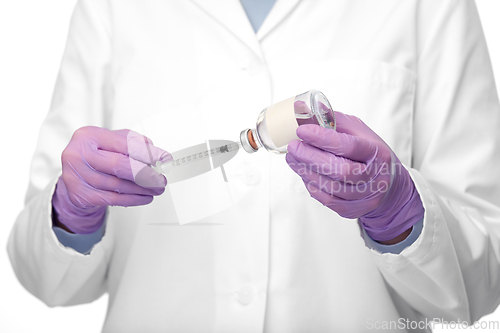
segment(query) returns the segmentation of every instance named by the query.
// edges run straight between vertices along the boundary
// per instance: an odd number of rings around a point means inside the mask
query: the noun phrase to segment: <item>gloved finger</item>
[[[88,188],[85,190],[77,192],[78,196],[72,191],[68,191],[69,198],[74,205],[78,207],[114,206],[121,206],[126,207],[146,205],[153,201],[153,196],[147,195],[129,194],[125,194],[91,188],[87,183]]]
[[[352,219],[361,217],[377,208],[376,203],[380,201],[373,197],[383,195],[379,193],[365,200],[346,200],[331,194],[324,192],[313,183],[306,183],[306,187],[312,198],[316,199],[325,206],[333,210],[343,217]]]
[[[122,194],[114,192],[98,190],[100,191],[99,197],[109,206],[120,206],[124,207],[139,206],[150,204],[153,200],[153,196],[132,194]]]
[[[101,172],[95,171],[90,167],[88,167],[89,171],[87,172],[79,172],[85,182],[93,188],[107,191],[111,191],[119,193],[128,194],[134,194],[143,195],[154,196],[162,194],[165,190],[165,186],[157,187],[142,187],[131,181],[123,179]]]
[[[142,187],[153,188],[165,187],[167,183],[166,178],[156,172],[149,166],[143,163],[122,154],[101,150],[92,151],[89,156],[85,156],[89,165],[96,170],[123,179],[131,181]]]
[[[151,140],[143,135],[133,131],[129,131],[127,135],[127,141],[128,155],[134,159],[149,165],[155,165],[157,161],[165,162],[173,159],[172,158],[171,154],[164,150],[153,145]]]
[[[73,136],[72,141],[79,141],[80,138],[85,141],[90,141],[94,145],[96,149],[119,153],[126,155],[128,155],[126,135],[130,130],[122,130],[112,131],[105,128],[98,127],[92,126],[87,126],[77,129]]]
[[[377,155],[378,149],[376,144],[370,140],[360,137],[338,132],[330,129],[315,125],[304,125],[297,128],[296,133],[299,138],[311,145],[339,156],[345,157],[351,160],[366,163],[371,162]]]
[[[347,200],[360,200],[369,197],[372,191],[375,191],[376,183],[374,182],[366,182],[362,181],[354,182],[335,179],[329,176],[320,174],[302,166],[300,163],[291,156],[287,155],[286,160],[289,165],[303,180],[305,184],[311,184],[328,194]]]
[[[142,135],[138,133],[128,129],[122,129],[120,130],[113,130],[113,132],[117,133],[123,137],[126,138],[130,132],[133,132],[139,135]],[[148,137],[143,135],[143,136],[149,144],[154,145],[152,140]]]
[[[331,177],[332,179],[347,182],[368,182],[372,180],[377,171],[374,165],[353,161],[347,158],[336,155],[305,143],[298,140],[294,140],[289,143],[287,148],[288,154],[292,156],[302,169],[307,169]]]
[[[355,116],[342,113],[343,112],[334,111],[336,122],[336,131],[347,134],[376,140],[380,139],[376,133],[371,130],[369,126],[364,123],[361,119]]]
[[[357,117],[343,113],[338,111],[334,111],[336,122],[336,129],[339,133],[343,133],[351,135],[360,136],[364,136],[365,133],[360,131],[360,128],[368,127],[362,120]]]
[[[122,193],[146,195],[161,195],[164,191],[164,186],[146,188],[138,185],[131,181],[119,178],[114,175],[110,175],[100,171],[98,171],[87,162],[81,159],[76,159],[69,163],[63,163],[63,177],[66,183],[87,184],[92,188],[110,191],[114,191],[118,193]],[[77,190],[75,187],[69,187],[73,190]],[[131,174],[131,171],[126,173]]]
[[[120,130],[112,131],[105,128],[89,126],[78,129],[75,133],[76,137],[81,136],[85,138],[91,138],[98,149],[130,156],[134,159],[153,166],[158,161],[166,161],[172,158],[169,153],[153,145],[151,140],[145,136],[130,130]]]

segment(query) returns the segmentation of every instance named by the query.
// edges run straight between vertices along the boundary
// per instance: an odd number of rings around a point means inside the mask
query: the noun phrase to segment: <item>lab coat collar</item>
[[[257,37],[260,42],[273,30],[282,23],[287,16],[296,8],[301,0],[277,0],[275,4],[261,26],[257,33]]]
[[[233,35],[243,43],[254,53],[261,59],[263,58],[259,42],[253,29],[239,0],[190,0],[194,3],[208,15],[221,24],[229,33]]]
[[[292,10],[296,7],[300,0],[277,0],[275,4],[268,15],[256,35],[239,0],[190,0],[210,16],[224,26],[228,32],[232,34],[243,43],[263,61],[262,51],[260,45],[260,41],[283,21]]]

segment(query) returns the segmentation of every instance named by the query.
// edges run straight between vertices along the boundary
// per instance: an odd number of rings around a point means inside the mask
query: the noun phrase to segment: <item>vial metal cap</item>
[[[248,133],[251,130],[249,129],[244,129],[240,134],[240,141],[243,149],[248,153],[253,153],[258,151],[258,150],[253,148],[249,142]]]

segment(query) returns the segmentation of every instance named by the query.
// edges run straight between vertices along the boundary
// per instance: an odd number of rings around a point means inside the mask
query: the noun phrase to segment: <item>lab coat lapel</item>
[[[194,3],[215,20],[219,22],[227,31],[233,35],[243,43],[262,60],[262,54],[259,42],[243,8],[239,0],[190,0]]]
[[[261,26],[257,33],[257,37],[258,41],[260,41],[283,21],[298,5],[301,0],[277,0],[275,4]]]

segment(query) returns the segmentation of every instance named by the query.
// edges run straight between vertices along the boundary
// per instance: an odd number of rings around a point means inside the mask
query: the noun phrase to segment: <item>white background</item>
[[[65,42],[70,16],[76,0],[0,0],[0,110],[2,117],[0,135],[1,154],[0,173],[4,179],[0,199],[1,210],[4,215],[0,223],[0,332],[99,332],[105,316],[107,301],[107,296],[91,304],[64,308],[49,308],[25,291],[14,276],[5,250],[8,235],[17,215],[22,209],[24,196],[28,182],[29,163],[35,148],[39,127],[48,109]],[[496,79],[500,81],[500,19],[500,0],[477,0],[495,71]],[[484,329],[468,330],[436,330],[436,332],[488,332]],[[484,317],[483,321],[500,320],[500,308],[497,313]]]

